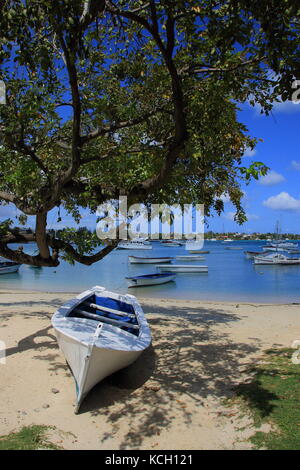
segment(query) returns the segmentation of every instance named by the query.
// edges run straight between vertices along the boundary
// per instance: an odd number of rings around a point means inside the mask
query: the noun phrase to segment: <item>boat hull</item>
[[[244,253],[247,259],[254,259],[255,256],[259,256],[263,253],[259,252],[256,252],[246,251]],[[265,253],[262,254],[265,255]]]
[[[205,250],[198,250],[188,249],[189,253],[192,254],[209,254],[210,252],[211,251]]]
[[[290,259],[288,260],[276,260],[272,261],[261,258],[262,259],[255,258],[253,262],[257,265],[300,265],[300,260],[295,260]]]
[[[59,346],[72,372],[76,386],[76,404],[75,413],[78,413],[80,406],[87,395],[92,388],[101,381],[115,372],[129,366],[140,356],[143,351],[121,351],[98,347],[93,347],[90,352],[89,346],[65,334],[61,331],[55,330],[56,335]]]
[[[133,243],[120,243],[117,247],[117,249],[121,249],[126,250],[124,249],[135,250],[150,250],[152,249],[152,245],[151,244],[137,243],[131,242]]]
[[[171,265],[167,266],[161,265],[156,265],[156,268],[160,269],[163,272],[168,271],[172,272],[187,273],[207,273],[208,271],[208,266],[192,265]]]
[[[21,265],[19,264],[11,264],[13,265],[4,266],[0,266],[0,274],[3,274],[14,273],[18,271]]]
[[[174,280],[176,276],[176,274],[171,274],[168,276],[156,276],[152,278],[148,277],[147,279],[146,275],[144,278],[143,276],[134,278],[127,278],[128,280],[128,287],[140,287],[145,286],[158,285],[170,282]]]
[[[76,385],[76,408],[74,412],[78,412],[80,405],[90,390],[99,382],[111,374],[133,363],[151,343],[151,333],[142,309],[135,297],[128,295],[121,295],[110,292],[99,286],[84,292],[57,310],[52,318],[52,323],[59,346],[73,374]],[[138,324],[138,334],[131,334],[130,329],[124,329],[102,321],[103,316],[98,320],[87,318],[80,318],[72,316],[73,312],[77,313],[78,309],[87,303],[92,296],[100,293],[101,297],[125,303],[131,306]],[[108,321],[120,324],[120,319]],[[91,316],[99,318],[96,314]],[[127,323],[129,328],[131,324]]]
[[[137,257],[133,256],[129,256],[128,258],[130,263],[133,264],[156,264],[161,262],[164,263],[168,263],[172,261],[173,257],[163,257],[151,258]]]

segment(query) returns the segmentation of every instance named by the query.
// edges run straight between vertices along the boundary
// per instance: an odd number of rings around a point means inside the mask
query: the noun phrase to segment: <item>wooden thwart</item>
[[[121,311],[102,306],[86,301],[82,303],[87,306],[88,306],[97,310],[103,311],[111,313],[122,316],[125,316],[131,318],[135,318],[135,315],[131,314]]]
[[[137,329],[139,329],[139,326],[119,320],[113,319],[108,318],[100,315],[87,312],[78,308],[76,308],[75,310],[74,308],[74,313],[77,313],[89,318],[102,322],[110,324],[115,326],[122,327]]]

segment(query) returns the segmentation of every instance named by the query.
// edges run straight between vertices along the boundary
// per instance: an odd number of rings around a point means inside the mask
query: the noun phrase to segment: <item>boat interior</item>
[[[107,297],[104,297],[93,294],[79,304],[70,312],[69,317],[86,318],[99,322],[110,324],[137,336],[139,335],[139,323],[134,309],[131,304],[118,300]]]

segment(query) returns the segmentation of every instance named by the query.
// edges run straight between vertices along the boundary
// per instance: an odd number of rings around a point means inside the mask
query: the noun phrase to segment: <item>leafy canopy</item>
[[[228,193],[237,210],[236,221],[245,222],[245,214],[241,205],[241,182],[257,178],[268,170],[261,162],[255,162],[247,169],[241,159],[247,148],[254,148],[257,139],[249,136],[246,127],[237,120],[237,103],[248,101],[252,104],[259,103],[265,113],[269,113],[275,100],[289,98],[291,82],[299,69],[299,29],[297,4],[289,0],[258,1],[236,0],[145,1],[65,0],[4,0],[0,19],[0,78],[6,83],[6,105],[0,105],[0,200],[4,203],[13,203],[23,214],[36,216],[36,231],[24,238],[7,221],[1,232],[0,255],[25,263],[50,266],[57,265],[59,254],[64,253],[71,259],[90,265],[112,250],[117,243],[109,241],[104,249],[95,254],[96,241],[88,238],[87,233],[69,230],[57,238],[46,233],[48,212],[56,206],[63,207],[79,222],[81,206],[95,211],[99,204],[126,194],[130,203],[204,203],[207,216],[213,209],[220,213],[223,209],[222,194]],[[7,242],[32,240],[38,242],[39,254],[33,257],[8,249]]]

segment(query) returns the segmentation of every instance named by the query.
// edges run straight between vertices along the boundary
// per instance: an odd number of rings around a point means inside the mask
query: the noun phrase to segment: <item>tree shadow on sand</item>
[[[188,401],[195,406],[202,406],[208,397],[219,398],[231,396],[233,387],[240,378],[241,361],[247,359],[248,355],[254,353],[259,347],[258,343],[254,346],[233,342],[226,333],[226,328],[233,322],[239,321],[239,317],[214,308],[176,307],[172,308],[144,309],[147,314],[152,333],[152,347],[145,351],[138,361],[128,368],[116,373],[99,384],[89,393],[81,407],[81,413],[89,412],[93,416],[102,416],[109,425],[106,432],[102,435],[102,444],[117,434],[125,418],[128,430],[120,445],[120,449],[138,448],[142,445],[145,438],[159,435],[162,430],[168,428],[178,414],[183,423],[190,424],[192,420],[192,411],[184,402]],[[213,327],[221,324],[225,325],[222,333],[215,331]]]

